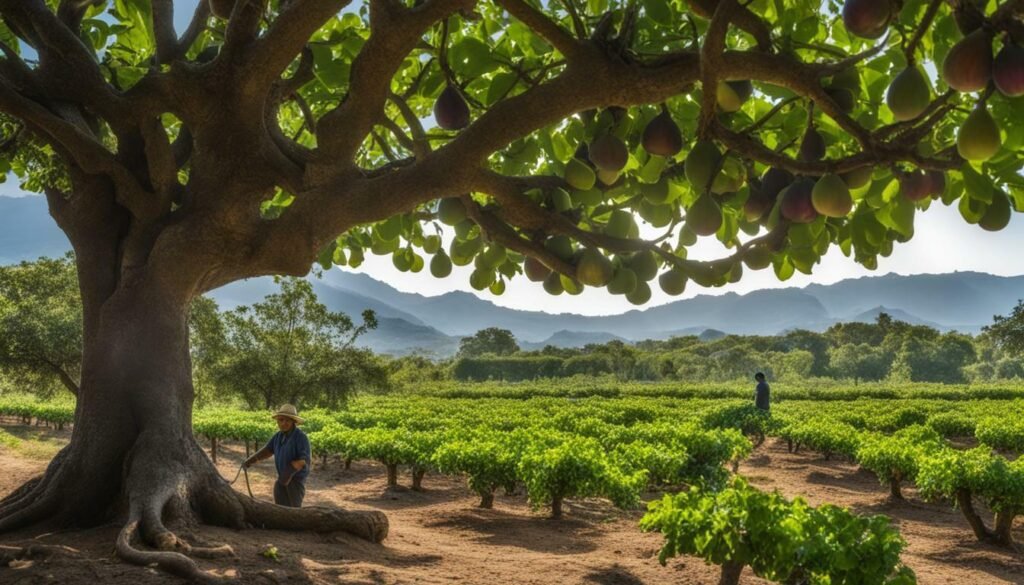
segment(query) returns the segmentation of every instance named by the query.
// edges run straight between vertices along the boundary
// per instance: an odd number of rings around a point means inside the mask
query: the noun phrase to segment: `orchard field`
[[[818,383],[774,385],[772,414],[765,416],[753,409],[744,384],[644,384],[578,380],[528,383],[428,384],[398,394],[355,397],[341,409],[303,411],[315,458],[306,504],[386,510],[392,523],[388,538],[380,546],[332,535],[254,531],[232,536],[236,558],[206,560],[202,568],[215,574],[237,574],[246,582],[487,583],[767,583],[1021,583],[1024,579],[1024,556],[1016,543],[1024,536],[1024,388],[1011,385],[839,384]],[[13,474],[0,485],[4,495],[33,473],[67,440],[74,405],[0,395],[0,461]],[[72,540],[55,533],[39,537],[40,543],[71,547],[66,554],[13,561],[0,577],[33,584],[50,575],[103,578],[106,582],[173,581],[173,577],[110,562],[109,541],[113,527],[99,527]],[[245,491],[245,476],[235,475],[242,459],[276,430],[268,413],[216,406],[196,410],[192,428],[226,480]],[[273,469],[254,467],[248,486],[256,498],[270,499]],[[726,550],[741,562],[720,564]]]

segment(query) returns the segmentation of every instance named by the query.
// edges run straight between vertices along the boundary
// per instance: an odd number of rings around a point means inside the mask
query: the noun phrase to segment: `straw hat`
[[[292,419],[297,424],[303,424],[303,420],[298,414],[296,407],[290,404],[285,404],[280,407],[278,411],[272,415],[275,418],[281,416]]]

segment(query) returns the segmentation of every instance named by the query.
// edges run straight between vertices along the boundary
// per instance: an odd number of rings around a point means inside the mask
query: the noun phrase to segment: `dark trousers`
[[[276,504],[284,506],[300,508],[305,494],[305,488],[302,481],[292,480],[286,487],[278,481],[274,483],[274,499]]]

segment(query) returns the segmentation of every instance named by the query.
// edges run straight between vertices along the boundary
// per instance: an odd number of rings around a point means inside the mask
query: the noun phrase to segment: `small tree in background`
[[[992,338],[999,348],[1011,354],[1019,354],[1024,353],[1024,301],[1019,301],[1009,316],[994,315],[993,324],[983,327],[983,332]]]
[[[461,338],[458,357],[476,357],[488,354],[503,356],[517,353],[520,349],[512,333],[508,330],[495,327],[491,327],[479,331],[472,336]]]
[[[363,311],[363,325],[356,326],[348,316],[330,311],[317,298],[310,283],[306,279],[279,279],[281,292],[267,296],[263,302],[237,308],[224,314],[224,341],[219,347],[209,346],[215,353],[207,358],[213,380],[222,391],[239,396],[252,408],[270,408],[285,402],[309,405],[337,406],[359,387],[381,388],[387,384],[387,369],[370,351],[353,347],[358,337],[378,324],[372,310]]]
[[[0,267],[0,370],[17,388],[50,397],[61,386],[77,397],[79,390],[82,349],[82,309],[72,256],[59,259],[42,258],[34,262],[23,262],[17,265]]]

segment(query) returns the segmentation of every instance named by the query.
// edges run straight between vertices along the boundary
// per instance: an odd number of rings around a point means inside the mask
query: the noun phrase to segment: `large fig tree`
[[[743,269],[773,268],[779,278],[810,270],[833,245],[868,268],[913,234],[914,215],[935,204],[956,205],[966,221],[999,230],[1024,203],[1021,148],[1024,136],[1023,0],[847,0],[845,5],[804,0],[558,0],[372,0],[358,6],[343,0],[211,0],[198,5],[166,0],[0,0],[0,103],[3,164],[48,198],[51,214],[73,243],[84,307],[84,353],[73,438],[46,470],[0,503],[0,531],[51,518],[90,524],[121,514],[127,521],[116,548],[125,560],[205,579],[188,555],[215,552],[192,548],[168,529],[178,522],[352,531],[378,541],[388,530],[384,515],[321,509],[289,510],[241,497],[223,480],[195,442],[190,427],[192,400],[186,314],[192,298],[237,279],[268,274],[305,275],[313,263],[356,266],[367,251],[391,255],[396,268],[446,276],[455,265],[474,264],[471,285],[500,294],[507,280],[523,274],[556,295],[600,285],[639,304],[649,299],[651,282],[676,295],[688,285],[717,286],[740,278]],[[687,249],[700,238],[717,238],[729,250],[715,262],[687,259]],[[191,25],[174,27],[174,10],[191,13]],[[637,216],[660,234],[641,240]]]

